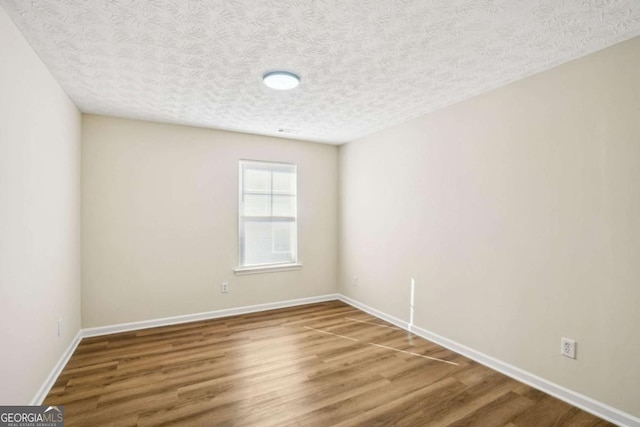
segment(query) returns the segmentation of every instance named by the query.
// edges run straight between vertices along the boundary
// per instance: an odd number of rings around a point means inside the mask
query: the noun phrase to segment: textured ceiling
[[[76,105],[85,112],[280,136],[279,128],[301,130],[294,138],[336,143],[349,141],[635,36],[640,35],[640,1],[632,0],[221,0],[0,0],[2,5]],[[288,69],[302,76],[301,86],[289,92],[273,91],[263,86],[260,76],[273,69]]]

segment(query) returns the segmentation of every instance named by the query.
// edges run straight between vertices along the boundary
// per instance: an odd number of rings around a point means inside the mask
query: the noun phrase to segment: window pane
[[[244,204],[243,202],[244,209],[243,216],[271,216],[271,195],[252,195],[248,194],[244,196]]]
[[[294,217],[296,212],[295,211],[295,197],[293,196],[273,195],[273,213],[272,215],[277,217],[281,216],[290,217]]]
[[[294,247],[293,240],[295,236],[295,227],[293,227],[294,223],[292,222],[277,222],[273,224],[273,249],[274,253],[290,253],[293,247]]]
[[[271,172],[268,170],[258,169],[254,169],[245,165],[244,172],[244,192],[252,192],[269,193],[271,188]]]
[[[274,171],[273,176],[273,192],[279,194],[295,194],[296,190],[295,185],[295,174],[291,171],[283,172],[285,171]]]
[[[244,235],[246,243],[244,247],[244,265],[250,265],[294,262],[295,258],[293,254],[295,235],[295,227],[293,222],[279,222],[246,220],[244,223]]]

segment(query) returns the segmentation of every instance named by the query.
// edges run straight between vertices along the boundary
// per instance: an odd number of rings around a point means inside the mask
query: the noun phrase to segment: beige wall
[[[345,294],[386,313],[409,320],[409,278],[416,279],[416,325],[640,417],[640,137],[640,37],[340,147],[340,291]],[[578,341],[578,359],[574,361],[558,355],[562,335]],[[352,285],[352,276],[359,276],[359,287]]]
[[[329,294],[337,291],[337,147],[327,145],[181,126],[87,115],[83,115],[83,175],[83,327],[93,327]],[[304,267],[297,271],[235,276],[233,270],[237,265],[238,159],[249,159],[289,162],[298,164],[299,212],[299,258]],[[222,295],[219,287],[224,280],[230,283],[230,292]]]
[[[29,404],[80,328],[80,114],[0,6],[0,304],[0,404]],[[62,317],[62,334],[57,336],[57,321]]]

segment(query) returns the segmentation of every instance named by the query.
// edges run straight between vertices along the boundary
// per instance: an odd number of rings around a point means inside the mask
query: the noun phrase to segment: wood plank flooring
[[[65,426],[151,426],[168,425],[191,426],[515,426],[607,426],[611,424],[428,341],[419,338],[341,302],[333,301],[285,309],[83,339],[45,400],[46,405],[65,405]]]

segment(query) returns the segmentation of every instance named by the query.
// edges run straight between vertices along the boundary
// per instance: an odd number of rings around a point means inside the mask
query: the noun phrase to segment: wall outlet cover
[[[576,341],[568,338],[561,337],[561,355],[572,359],[576,359]]]

